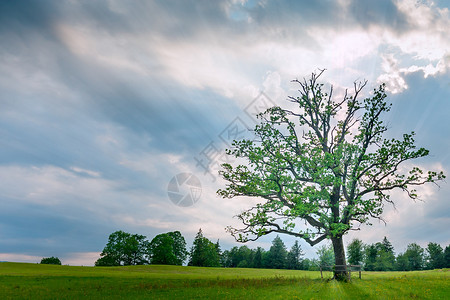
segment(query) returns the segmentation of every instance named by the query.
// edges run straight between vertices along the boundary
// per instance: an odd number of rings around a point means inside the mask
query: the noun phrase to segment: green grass
[[[450,274],[448,269],[416,272],[363,272],[361,281],[356,277],[348,283],[320,279],[320,272],[284,270],[207,268],[167,266],[93,267],[84,267],[45,265],[18,263],[0,263],[0,299],[177,299],[347,299],[448,299],[450,294]],[[325,274],[330,277],[331,273]]]

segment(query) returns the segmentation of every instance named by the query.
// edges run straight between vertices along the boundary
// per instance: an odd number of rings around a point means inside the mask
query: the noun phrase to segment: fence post
[[[349,280],[351,280],[351,270],[352,266],[350,265],[348,265],[349,267],[348,272],[349,276],[348,274]],[[345,266],[347,267],[347,265]]]

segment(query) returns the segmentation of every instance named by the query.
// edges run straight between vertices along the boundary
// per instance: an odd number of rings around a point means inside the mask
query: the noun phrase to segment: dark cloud
[[[249,8],[252,18],[261,25],[272,26],[277,26],[284,25],[295,30],[298,26],[323,25],[332,24],[338,21],[342,21],[341,17],[343,12],[342,8],[337,1],[331,1],[325,0],[313,1],[303,0],[299,1],[291,0],[286,0],[284,1],[261,1],[252,8]]]
[[[330,1],[326,0],[320,1],[272,1],[261,1],[252,8],[245,8],[258,25],[266,29],[268,33],[272,32],[271,38],[276,38],[276,34],[281,39],[289,40],[289,36],[296,36],[297,40],[307,41],[314,46],[314,36],[308,36],[308,31],[304,29],[311,27],[329,27],[336,31],[345,31],[354,27],[355,23],[366,29],[373,25],[377,25],[383,28],[387,28],[399,33],[404,32],[411,27],[406,16],[398,9],[394,0],[382,0],[378,1],[364,0],[352,0],[348,6],[341,6],[338,1]]]
[[[23,31],[27,33],[34,30],[39,30],[43,28],[49,28],[53,22],[55,17],[59,15],[57,3],[48,1],[1,1],[0,4],[0,28],[0,32],[6,32]]]
[[[367,0],[353,0],[348,7],[348,11],[353,18],[362,26],[365,28],[375,25],[381,26],[384,28],[389,28],[397,32],[403,32],[410,27],[407,18],[397,7],[394,0],[379,0],[375,1]]]
[[[184,88],[167,79],[156,68],[155,73],[145,79],[112,72],[107,68],[80,56],[75,55],[57,38],[58,34],[54,32],[55,22],[64,20],[65,13],[72,12],[70,4],[64,9],[50,9],[51,2],[44,2],[40,6],[31,1],[28,5],[11,5],[3,13],[9,17],[2,20],[5,24],[23,19],[20,23],[24,28],[30,27],[40,33],[46,32],[54,38],[48,39],[43,36],[32,34],[28,31],[21,32],[14,26],[10,28],[8,36],[2,36],[3,42],[0,50],[19,59],[13,67],[26,71],[15,76],[20,79],[29,76],[29,81],[22,82],[9,80],[4,73],[5,81],[0,84],[4,92],[2,96],[3,112],[14,111],[17,118],[3,118],[3,131],[5,138],[2,142],[2,161],[10,163],[53,164],[66,168],[74,164],[83,164],[99,170],[113,165],[97,147],[95,138],[100,135],[104,134],[102,124],[111,122],[124,128],[124,135],[137,138],[128,139],[129,145],[126,145],[128,151],[153,151],[197,154],[230,120],[218,120],[210,114],[211,106],[198,104],[197,99],[208,98],[210,103],[230,101],[208,90],[201,91]],[[109,22],[125,20],[132,22],[136,19],[118,15],[107,7],[103,11],[100,7],[104,2],[91,2],[85,7],[75,9],[75,16],[81,10],[90,11],[82,16],[115,31],[109,27]],[[41,94],[35,87],[40,82],[33,82],[33,77],[43,73],[52,81],[63,87],[65,92],[76,98],[76,104],[50,91]],[[184,2],[172,3],[176,8],[174,13],[182,14],[197,8],[188,6],[182,8]],[[143,2],[132,8],[136,14],[147,12],[140,6],[149,4]],[[39,126],[29,126],[41,120],[47,120]],[[52,10],[57,15],[46,16]],[[138,143],[139,138],[150,141]],[[209,16],[203,9],[198,12]],[[157,5],[168,5],[165,1]],[[226,109],[238,111],[236,107]],[[67,111],[62,117],[60,111]],[[33,14],[33,18],[28,18],[28,14]],[[20,42],[16,39],[12,36],[20,37]]]
[[[31,255],[39,255],[43,256],[52,253],[58,254],[77,251],[101,251],[103,240],[98,239],[113,229],[112,226],[105,225],[99,217],[88,210],[78,207],[71,216],[63,212],[64,208],[56,206],[43,206],[17,203],[17,200],[13,199],[1,198],[0,222],[2,253],[21,253]],[[77,217],[73,216],[78,213]]]

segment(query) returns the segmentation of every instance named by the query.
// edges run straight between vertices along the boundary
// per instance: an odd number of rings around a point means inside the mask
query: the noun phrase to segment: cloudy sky
[[[0,260],[36,262],[45,256],[59,256],[65,264],[92,265],[105,245],[109,234],[117,230],[146,235],[150,239],[161,232],[180,230],[190,245],[199,227],[213,241],[220,239],[223,250],[237,245],[224,229],[227,225],[240,225],[233,217],[253,202],[245,199],[220,199],[215,192],[225,184],[216,175],[216,165],[227,157],[220,155],[232,136],[254,126],[254,112],[272,103],[283,106],[288,95],[297,95],[291,80],[306,77],[315,70],[326,68],[322,81],[334,85],[337,95],[358,80],[368,79],[367,94],[381,82],[386,82],[393,108],[385,118],[389,126],[389,137],[400,137],[403,133],[415,131],[417,144],[430,149],[430,156],[414,163],[426,169],[441,170],[450,175],[450,73],[449,2],[445,0],[402,0],[272,1],[268,0],[172,1],[68,1],[0,1]],[[423,246],[434,241],[444,246],[450,244],[450,185],[444,181],[439,188],[432,185],[420,189],[422,201],[414,202],[400,193],[392,194],[397,204],[396,210],[388,206],[384,215],[388,225],[374,221],[373,227],[364,227],[346,237],[347,242],[356,236],[369,244],[388,236],[398,253],[404,251],[408,243],[417,242]],[[168,197],[168,184],[176,174],[193,173],[201,182],[201,196],[194,205],[187,207],[175,206]],[[271,235],[247,246],[268,248],[275,235]],[[310,258],[316,250],[302,241],[302,247]],[[292,238],[283,237],[288,247],[294,243]]]

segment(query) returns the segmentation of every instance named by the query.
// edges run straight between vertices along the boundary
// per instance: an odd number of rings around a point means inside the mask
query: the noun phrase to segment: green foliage
[[[309,80],[293,80],[299,87],[299,96],[287,98],[296,108],[292,110],[274,106],[258,116],[261,120],[254,130],[256,139],[234,141],[232,149],[227,150],[228,154],[246,162],[236,166],[226,163],[220,173],[227,182],[226,188],[216,191],[221,196],[227,198],[242,196],[258,197],[262,201],[237,216],[245,226],[240,228],[227,227],[228,231],[240,242],[255,240],[264,235],[274,232],[292,235],[303,239],[313,246],[326,239],[332,239],[337,251],[335,260],[345,264],[342,236],[358,223],[369,224],[371,218],[381,218],[386,202],[393,202],[390,198],[390,191],[396,189],[404,191],[411,199],[417,199],[416,186],[439,181],[445,178],[443,172],[430,171],[426,172],[417,167],[407,168],[406,162],[429,155],[429,150],[415,147],[414,132],[405,134],[399,139],[389,139],[385,137],[388,128],[383,122],[383,115],[390,110],[391,105],[386,102],[385,84],[380,85],[367,99],[358,99],[367,82],[355,83],[353,94],[346,93],[342,99],[334,99],[332,86],[327,93],[318,81],[323,71],[317,74],[313,73]],[[371,269],[392,262],[391,255],[384,255],[377,264],[375,254],[374,261],[369,263]],[[301,219],[307,226],[300,226]]]
[[[236,267],[243,258],[240,255],[239,247],[235,246],[231,248],[229,252],[229,262],[228,266],[231,267]]]
[[[444,255],[444,267],[446,268],[450,268],[450,245],[449,245],[445,248]]]
[[[153,264],[181,265],[186,258],[188,253],[186,250],[186,243],[184,238],[179,231],[175,231],[157,235],[149,244],[150,263]]]
[[[372,245],[366,245],[364,249],[365,253],[364,266],[364,270],[370,271],[374,271],[378,252],[378,250],[375,244],[370,244]]]
[[[385,236],[382,241],[374,244],[364,246],[364,269],[370,271],[390,271],[396,269],[396,263],[394,249],[392,245],[388,239]]]
[[[105,266],[110,267],[115,266],[119,266],[120,264],[117,260],[115,256],[111,255],[106,255],[101,257],[95,262],[95,266]]]
[[[383,251],[379,251],[377,254],[375,265],[375,271],[391,271],[395,269],[395,255],[391,253]]]
[[[297,240],[296,240],[294,244],[291,248],[287,255],[286,264],[286,268],[289,269],[299,270],[302,269],[302,263],[304,254]]]
[[[353,239],[351,243],[347,246],[347,249],[348,263],[352,265],[358,265],[362,264],[364,255],[363,248],[364,250],[364,244],[361,240],[357,239]]]
[[[231,267],[231,263],[230,252],[229,250],[226,250],[222,252],[220,259],[220,265],[223,267],[227,268]]]
[[[237,259],[239,262],[237,265],[237,267],[241,266],[242,267],[252,267],[252,263],[254,255],[254,251],[244,245],[244,246],[239,247],[237,253]],[[245,260],[245,264],[241,263]]]
[[[327,245],[329,246],[322,245],[316,252],[316,253],[318,257],[318,262],[320,266],[333,266],[335,261],[335,258],[333,248],[331,245]]]
[[[424,249],[416,243],[412,243],[407,246],[407,251],[406,249],[405,255],[408,261],[408,270],[410,271],[419,270],[423,269],[424,265]]]
[[[272,268],[279,269],[285,268],[286,264],[287,250],[285,245],[281,238],[277,235],[272,242],[272,245],[269,250],[267,254],[267,261],[266,263],[268,268]]]
[[[387,238],[385,235],[381,243],[377,243],[378,249],[380,251],[382,251],[388,253],[394,254],[394,248],[390,242]]]
[[[190,253],[190,259],[188,265],[190,266],[213,267],[220,267],[220,256],[216,244],[213,243],[208,239],[204,237],[201,228],[195,238]]]
[[[400,253],[397,257],[396,262],[396,270],[401,271],[410,271],[419,270],[423,269],[425,264],[424,257],[424,249],[415,243],[410,243],[412,244],[408,244],[407,249],[404,253]]]
[[[400,253],[397,257],[395,267],[397,271],[408,271],[409,267],[408,264],[408,260],[407,256],[403,253]]]
[[[319,261],[317,259],[313,259],[305,258],[302,263],[302,266],[303,270],[314,271],[319,271],[320,269],[319,265],[320,265]]]
[[[443,268],[445,264],[444,257],[444,253],[442,248],[439,244],[430,242],[427,246],[426,250],[427,254],[427,258],[426,267],[428,269],[438,269]]]
[[[385,236],[382,242],[380,243],[376,243],[377,255],[375,262],[374,270],[377,271],[390,271],[395,269],[395,256],[394,249],[392,245]]]
[[[109,236],[107,245],[106,245],[101,254],[101,258],[95,262],[95,266],[109,266],[132,265],[140,265],[148,263],[148,252],[149,242],[147,241],[145,236],[137,234],[132,234],[121,231],[116,231]]]
[[[42,259],[40,263],[41,264],[48,264],[57,265],[61,265],[61,261],[60,260],[58,257],[55,257],[51,256],[53,257],[43,258]]]
[[[252,266],[255,268],[262,268],[263,266],[263,256],[265,252],[264,248],[258,247],[255,252],[255,254],[253,258],[253,261]]]

